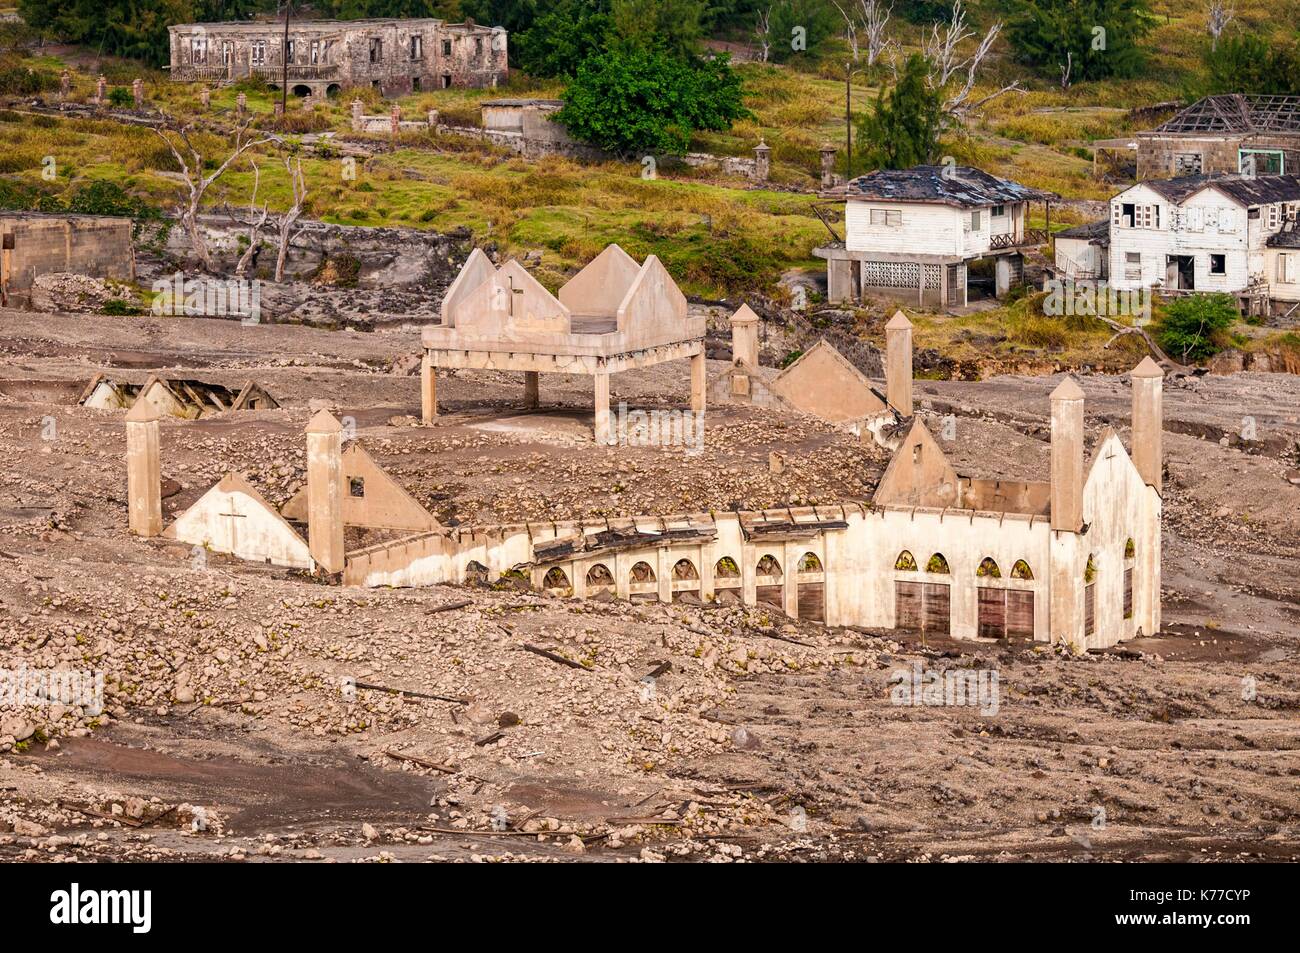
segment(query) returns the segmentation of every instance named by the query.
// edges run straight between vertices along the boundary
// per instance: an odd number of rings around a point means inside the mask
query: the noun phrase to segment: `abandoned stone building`
[[[608,443],[613,437],[609,408],[610,374],[684,358],[691,360],[691,410],[702,414],[705,402],[704,318],[689,315],[686,299],[656,255],[640,263],[612,243],[553,295],[514,259],[497,268],[479,248],[473,251],[443,299],[440,322],[423,330],[422,417],[429,423],[437,413],[436,371],[443,367],[524,372],[524,405],[538,406],[541,373],[586,374],[593,378],[595,439]]]
[[[1050,468],[1046,480],[1025,482],[959,474],[920,418],[911,415],[910,338],[895,326],[895,359],[887,363],[891,412],[908,414],[906,433],[870,500],[774,509],[475,526],[444,527],[354,441],[345,449],[343,427],[328,411],[319,411],[307,425],[307,487],[277,512],[242,474],[229,473],[164,528],[161,492],[162,453],[157,409],[139,401],[126,417],[129,527],[137,536],[164,536],[215,552],[321,573],[344,585],[405,587],[492,581],[506,574],[523,574],[536,588],[565,598],[603,594],[636,601],[764,604],[793,617],[830,624],[905,630],[973,639],[1030,640],[1098,649],[1160,628],[1161,370],[1148,358],[1132,373],[1132,456],[1108,427],[1085,454],[1084,392],[1068,377],[1051,394]],[[349,531],[380,533],[379,542],[348,548]]]
[[[219,83],[259,76],[277,90],[287,75],[288,90],[298,96],[330,96],[350,87],[369,86],[387,95],[454,87],[494,87],[508,79],[507,34],[503,28],[480,26],[471,22],[454,24],[438,19],[291,20],[287,42],[282,20],[170,25],[171,78],[178,81]]]
[[[1255,175],[1276,175],[1300,173],[1300,96],[1254,96],[1238,94],[1208,96],[1184,109],[1155,129],[1137,133],[1137,180],[1141,181],[1207,173],[1239,173]]]
[[[0,304],[7,307],[27,305],[35,279],[46,274],[72,273],[94,277],[129,281],[135,278],[135,269],[131,219],[118,217],[20,212],[0,212]]]
[[[828,299],[838,302],[874,297],[927,308],[965,307],[973,296],[982,294],[1000,297],[1023,280],[1024,252],[1047,242],[1047,230],[1028,227],[1030,202],[1044,202],[1046,223],[1050,225],[1050,202],[1059,197],[969,167],[918,166],[902,170],[878,170],[851,180],[845,189],[844,238],[814,249],[814,254],[827,261]]]

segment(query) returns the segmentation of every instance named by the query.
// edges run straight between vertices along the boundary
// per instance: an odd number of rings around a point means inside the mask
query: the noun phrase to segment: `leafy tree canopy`
[[[866,168],[900,169],[933,162],[943,122],[943,99],[941,91],[930,88],[927,79],[929,65],[922,55],[914,53],[909,56],[892,90],[882,86],[874,112],[864,117],[859,124],[858,139],[863,146],[863,157]]]
[[[1270,40],[1256,34],[1243,34],[1220,38],[1217,48],[1206,51],[1205,60],[1208,72],[1208,93],[1229,93],[1246,92],[1263,95],[1300,95],[1300,50],[1294,40]]]
[[[1178,298],[1166,305],[1157,330],[1157,337],[1162,347],[1174,357],[1184,362],[1200,362],[1212,356],[1224,347],[1227,331],[1238,318],[1238,311],[1233,298],[1226,294],[1194,294]]]
[[[1140,42],[1153,28],[1154,22],[1147,0],[1007,0],[1009,17],[1004,33],[1018,59],[1057,78],[1068,64],[1070,82],[1137,75],[1146,61]]]
[[[577,139],[627,157],[642,153],[675,154],[685,153],[693,130],[725,130],[736,120],[750,115],[742,103],[742,85],[726,57],[690,62],[655,51],[636,49],[624,52],[608,51],[589,58],[579,67],[574,82],[564,91],[565,106],[553,116]]]

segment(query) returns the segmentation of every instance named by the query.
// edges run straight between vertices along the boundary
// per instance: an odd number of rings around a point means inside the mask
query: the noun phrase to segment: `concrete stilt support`
[[[128,497],[128,512],[129,528],[132,533],[144,537],[158,536],[162,530],[159,420],[157,410],[146,401],[137,401],[126,416]]]
[[[1162,405],[1163,371],[1148,355],[1131,373],[1132,387],[1132,456],[1134,464],[1145,482],[1160,492],[1162,488]]]
[[[313,417],[307,428],[308,544],[312,556],[320,568],[329,573],[342,572],[345,561],[345,547],[343,513],[343,498],[346,491],[342,458],[342,428],[338,420],[327,411],[321,410]]]
[[[430,356],[426,353],[422,357],[421,370],[421,381],[422,423],[426,425],[432,424],[438,413],[436,368],[432,363]]]
[[[702,351],[691,358],[691,410],[698,414],[703,414],[706,408],[707,375],[705,353]]]
[[[610,373],[601,371],[594,374],[594,422],[595,438],[598,444],[612,444],[613,440],[610,415]]]
[[[1082,526],[1082,501],[1084,454],[1084,393],[1075,381],[1067,376],[1051,395],[1051,488],[1050,497],[1051,523],[1053,530],[1077,533]]]
[[[539,372],[529,371],[525,371],[525,389],[524,404],[527,409],[535,409],[539,406],[540,400],[540,376]]]
[[[913,398],[912,394],[913,372],[912,325],[900,309],[886,325],[886,395],[889,404],[903,417],[911,417],[913,413]]]

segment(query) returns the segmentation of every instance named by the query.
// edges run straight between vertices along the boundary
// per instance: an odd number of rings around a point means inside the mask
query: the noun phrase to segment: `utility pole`
[[[292,0],[285,0],[285,19],[284,38],[282,52],[282,115],[287,115],[288,64],[289,56],[289,26],[292,7]]]
[[[853,179],[853,153],[852,130],[851,99],[851,79],[853,71],[850,63],[846,62],[846,85],[845,89],[846,99],[846,134],[847,170],[846,183]]]

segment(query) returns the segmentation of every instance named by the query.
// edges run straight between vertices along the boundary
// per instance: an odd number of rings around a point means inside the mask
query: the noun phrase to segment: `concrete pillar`
[[[765,142],[761,140],[758,146],[754,148],[755,162],[755,178],[757,181],[764,182],[768,180],[770,176],[770,157],[771,149]]]
[[[351,103],[351,127],[353,132],[362,131],[364,124],[363,114],[364,105],[360,99],[354,99]]]
[[[1149,355],[1131,372],[1132,394],[1131,426],[1132,430],[1132,457],[1135,465],[1145,483],[1162,492],[1162,403],[1163,371]]]
[[[401,111],[400,106],[394,104],[391,109],[390,114],[390,130],[392,135],[396,136],[400,133],[401,115]]]
[[[1011,258],[1007,256],[1000,256],[995,259],[995,297],[1002,298],[1011,290]]]
[[[1051,395],[1051,523],[1053,530],[1077,533],[1082,526],[1082,501],[1084,454],[1084,393],[1074,380],[1067,376]]]
[[[891,407],[905,418],[913,415],[913,367],[912,324],[900,309],[886,325],[886,396]]]
[[[137,110],[143,108],[144,102],[144,85],[142,79],[137,78],[132,82],[132,87],[134,106]]]
[[[673,583],[672,564],[670,557],[670,551],[665,547],[660,547],[657,551],[656,571],[657,593],[658,600],[662,603],[672,603],[672,587]]]
[[[210,106],[210,87],[205,86],[200,89],[200,101],[202,106],[206,111]]]
[[[310,554],[320,567],[330,574],[343,571],[345,548],[343,513],[343,499],[346,491],[342,458],[342,428],[338,420],[326,410],[321,410],[309,422],[307,429],[308,537]]]
[[[784,545],[782,562],[783,576],[783,606],[785,614],[793,618],[798,618],[798,563],[804,550],[801,543],[787,541]]]
[[[703,350],[691,358],[691,410],[698,414],[703,414],[706,408],[707,378],[706,357]]]
[[[427,121],[430,132],[436,132],[439,121],[439,110],[435,109],[429,109],[427,115]]]
[[[595,438],[598,444],[611,445],[613,436],[611,428],[610,411],[610,376],[608,372],[598,371],[594,376],[594,422]]]
[[[65,101],[69,98],[71,91],[71,75],[68,69],[62,69],[60,76],[60,98]]]
[[[745,303],[730,318],[732,333],[732,351],[733,361],[743,361],[758,367],[758,315]]]
[[[162,530],[160,456],[158,413],[151,403],[138,399],[126,416],[128,519],[130,532],[143,537],[152,537],[160,534]]]
[[[102,105],[106,102],[107,94],[107,84],[106,77],[102,74],[97,77],[96,85],[95,102],[98,105]]]
[[[422,423],[426,425],[432,424],[438,413],[436,368],[427,352],[422,357],[421,374]]]
[[[826,145],[820,149],[821,165],[821,186],[823,190],[833,188],[835,183],[834,163],[837,151],[835,146]]]
[[[526,408],[531,409],[535,409],[539,406],[540,400],[540,376],[539,372],[531,371],[525,371],[525,394],[524,403]]]
[[[276,99],[273,105],[273,116],[278,119],[283,117],[285,113],[285,103],[279,99]]]
[[[245,93],[241,92],[237,96],[236,100],[237,114],[241,121],[245,116],[247,112],[247,97]]]
[[[715,583],[714,570],[716,559],[713,552],[712,544],[706,543],[700,545],[697,560],[700,577],[700,598],[702,602],[712,602],[715,595]]]

